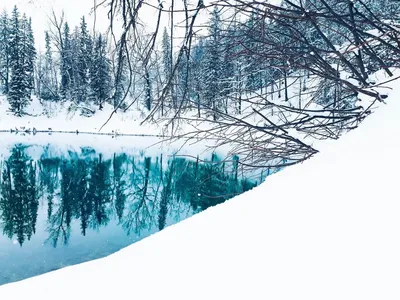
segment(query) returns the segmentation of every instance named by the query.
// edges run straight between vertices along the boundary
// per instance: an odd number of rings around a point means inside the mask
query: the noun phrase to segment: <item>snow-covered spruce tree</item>
[[[71,96],[69,100],[71,100],[78,104],[78,103],[82,102],[82,94],[84,94],[84,91],[81,74],[86,74],[85,70],[81,71],[79,70],[80,64],[80,58],[81,58],[79,54],[80,50],[80,28],[76,25],[71,35],[71,53],[73,54],[71,57],[71,68],[72,72],[71,91]],[[86,84],[86,78],[84,78],[85,86]]]
[[[204,77],[205,78],[204,67],[203,69],[205,58],[206,53],[205,44],[205,38],[200,38],[198,42],[194,47],[192,52],[190,66],[191,74],[189,84],[191,92],[190,96],[192,100],[195,104],[197,108],[197,112],[199,119],[201,116],[201,108],[204,101],[204,92],[206,89]]]
[[[82,17],[78,36],[75,36],[75,48],[77,52],[73,51],[76,55],[76,72],[75,76],[76,80],[75,85],[75,100],[79,103],[87,101],[87,99],[89,92],[89,66],[91,65],[92,55],[92,39],[89,33],[87,28],[87,24],[84,17]]]
[[[163,69],[164,75],[167,80],[170,76],[172,71],[171,50],[171,48],[170,37],[167,31],[166,27],[165,27],[163,32],[162,43],[162,51]]]
[[[182,57],[177,67],[176,85],[176,89],[175,94],[176,92],[177,99],[179,99],[179,106],[183,107],[184,106],[188,107],[189,99],[188,86],[189,82],[190,70],[190,57],[189,59],[186,51],[182,56]]]
[[[260,67],[260,61],[253,58],[251,53],[257,53],[258,51],[259,44],[256,42],[261,33],[261,20],[257,19],[256,14],[252,12],[249,19],[246,23],[246,31],[244,43],[243,42],[244,47],[243,51],[246,53],[245,58],[246,58],[244,71],[246,75],[247,79],[246,84],[246,90],[250,92],[258,90],[262,87],[262,79]]]
[[[29,104],[31,92],[33,87],[31,80],[30,65],[31,60],[28,56],[29,52],[28,46],[29,42],[26,34],[27,22],[26,18],[20,19],[18,9],[15,5],[12,14],[10,29],[10,59],[11,73],[9,91],[7,99],[8,99],[10,105],[10,109],[16,116],[22,116],[27,105]]]
[[[73,61],[74,63],[71,41],[70,28],[67,22],[66,22],[63,29],[62,36],[62,43],[63,47],[60,49],[61,51],[60,55],[61,59],[60,70],[61,78],[61,82],[60,91],[62,99],[70,99],[72,95],[73,79],[74,78],[73,73]]]
[[[43,59],[43,64],[44,65],[40,66],[41,74],[40,78],[38,80],[38,84],[40,87],[40,98],[44,100],[53,101],[57,101],[58,99],[57,88],[54,71],[54,65],[52,52],[51,45],[51,40],[50,35],[47,30],[45,33],[45,53]]]
[[[98,34],[95,44],[93,52],[93,58],[90,67],[90,80],[91,92],[94,102],[99,108],[101,110],[105,101],[110,97],[112,87],[111,80],[111,63],[108,57],[106,40],[102,34]]]
[[[21,20],[21,56],[25,75],[26,73],[25,86],[26,98],[31,99],[32,90],[34,89],[34,65],[36,58],[36,49],[35,49],[33,33],[32,28],[31,19],[28,19],[24,13]]]
[[[168,84],[168,80],[172,80],[171,76],[172,72],[172,67],[173,67],[172,63],[171,48],[171,40],[166,27],[164,27],[164,29],[162,39],[162,63],[163,77],[165,84]],[[169,92],[166,98],[169,97],[171,102],[173,102],[172,98],[173,96],[172,94],[174,90],[172,86],[173,82],[170,83],[171,88],[169,88]],[[161,113],[163,116],[164,112],[164,107],[168,99],[161,99],[162,103],[161,104]]]
[[[0,80],[1,90],[7,95],[9,90],[10,64],[10,49],[9,45],[10,39],[10,31],[9,18],[6,10],[4,10],[0,17]]]
[[[30,17],[27,21],[24,17],[25,23],[25,44],[26,42],[25,49],[26,69],[28,77],[28,84],[27,89],[29,93],[29,98],[31,93],[34,88],[34,69],[35,61],[37,56],[33,31],[32,26],[32,20]]]
[[[212,13],[210,22],[209,35],[206,45],[207,52],[204,66],[205,84],[206,88],[204,96],[206,105],[211,108],[213,112],[213,116],[214,120],[218,117],[216,111],[220,109],[221,104],[220,101],[221,83],[223,63],[222,56],[222,47],[221,26],[222,26],[219,14],[219,11],[217,7],[215,7]]]
[[[242,95],[244,94],[246,82],[246,76],[245,71],[246,61],[245,57],[240,55],[241,50],[240,39],[242,32],[236,17],[234,21],[233,28],[234,36],[233,41],[226,41],[228,47],[233,47],[232,53],[233,52],[230,60],[232,61],[234,68],[233,72],[234,76],[233,90],[231,96],[231,101],[235,105],[236,109],[236,114],[242,114]],[[224,39],[228,40],[228,36]]]
[[[236,80],[235,72],[237,71],[235,67],[235,61],[237,58],[237,46],[234,41],[237,40],[233,37],[236,33],[237,35],[235,25],[234,23],[228,24],[227,28],[223,31],[222,38],[222,61],[221,86],[221,95],[223,103],[223,109],[224,113],[231,113],[228,109],[231,107],[235,107],[235,103],[231,103],[232,95],[235,92]]]
[[[178,98],[179,80],[178,75],[179,77],[179,71],[174,72],[174,55],[172,47],[172,42],[173,38],[171,38],[171,33],[174,31],[172,30],[169,34],[166,27],[164,27],[162,39],[162,52],[163,72],[163,76],[168,92],[162,101],[161,106],[164,111],[164,104],[170,102],[170,104],[175,110],[178,106]],[[179,66],[182,67],[182,64]]]

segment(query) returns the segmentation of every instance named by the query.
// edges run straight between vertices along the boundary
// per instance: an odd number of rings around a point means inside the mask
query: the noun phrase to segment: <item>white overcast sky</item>
[[[33,27],[38,48],[43,51],[44,45],[44,32],[48,27],[48,17],[51,13],[53,8],[59,16],[64,10],[66,20],[72,28],[79,24],[81,16],[85,15],[91,31],[93,27],[93,15],[91,11],[94,5],[94,1],[100,2],[103,0],[4,0],[0,0],[0,10],[5,8],[10,13],[14,5],[17,5],[21,13],[25,13],[32,18]],[[157,10],[144,7],[141,14],[142,20],[150,30],[155,27],[157,15]],[[107,30],[109,23],[107,16],[107,8],[101,8],[97,13],[96,30],[102,32]],[[169,25],[169,17],[166,13],[161,20],[162,27]],[[174,16],[176,25],[184,19],[184,14]],[[201,22],[207,21],[208,17],[205,12],[197,19]],[[188,0],[188,5],[196,5],[198,0]],[[171,0],[163,0],[164,6],[167,9]],[[159,0],[149,0],[157,5]],[[174,1],[179,5],[183,1]],[[204,0],[205,4],[212,0]],[[275,2],[281,0],[270,0],[270,2]],[[178,36],[180,31],[178,28],[177,34]]]
[[[94,0],[5,0],[7,1],[0,0],[0,10],[6,9],[10,13],[15,4],[17,5],[21,13],[26,13],[28,17],[32,17],[33,28],[35,33],[36,44],[41,51],[44,47],[44,32],[48,27],[48,17],[54,8],[56,14],[60,16],[62,11],[64,11],[66,20],[72,28],[79,24],[81,18],[84,14],[89,25],[89,29],[92,30],[93,26],[93,15],[91,12],[94,5]],[[157,12],[155,9],[147,7],[143,7],[140,15],[143,21],[150,30],[153,25],[155,27],[157,17]],[[105,7],[97,10],[96,25],[96,31],[105,32],[110,24],[107,15],[107,8]],[[161,22],[163,27],[169,25],[169,19],[167,14],[164,14]],[[176,20],[175,24],[177,24],[179,20],[179,16],[175,16]],[[189,4],[198,2],[194,0],[189,0]],[[156,0],[150,0],[156,2],[153,4],[157,5],[158,1]],[[101,2],[101,0],[97,0],[97,4]],[[164,1],[168,4],[169,0]],[[175,2],[179,3],[182,1],[177,1]],[[184,15],[182,13],[181,20]]]
[[[64,10],[68,22],[72,25],[78,24],[80,17],[84,14],[88,16],[93,4],[92,0],[9,0],[5,1],[0,1],[0,7],[7,9],[8,13],[10,14],[13,7],[17,5],[21,13],[26,13],[28,17],[32,18],[33,29],[35,33],[36,44],[43,50],[44,40],[44,32],[48,27],[48,16],[50,15],[53,8],[60,15],[62,10]]]

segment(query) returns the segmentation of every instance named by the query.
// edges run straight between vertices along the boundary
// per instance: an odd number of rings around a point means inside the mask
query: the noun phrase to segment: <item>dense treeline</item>
[[[387,39],[377,38],[383,45],[379,47],[366,43],[375,36],[368,31],[374,29],[384,34],[393,27],[373,20],[395,21],[398,17],[400,4],[389,0],[369,1],[328,0],[324,1],[305,0],[285,1],[271,13],[270,5],[247,1],[240,5],[210,7],[210,19],[200,34],[191,36],[191,43],[176,51],[174,28],[160,28],[155,45],[151,47],[153,36],[143,32],[136,32],[131,36],[127,34],[116,44],[109,43],[109,36],[90,32],[84,16],[78,26],[71,28],[63,15],[57,16],[53,13],[50,26],[46,32],[44,53],[36,54],[31,24],[31,20],[20,16],[16,6],[10,18],[4,11],[0,23],[2,34],[0,38],[1,64],[0,75],[3,92],[8,95],[11,111],[20,116],[28,103],[33,90],[40,99],[46,101],[73,101],[87,113],[100,109],[107,101],[115,107],[124,109],[133,102],[138,102],[140,108],[154,111],[160,107],[162,116],[169,110],[177,111],[187,108],[197,108],[198,117],[224,118],[225,114],[241,115],[245,102],[252,104],[254,99],[248,95],[255,93],[264,100],[278,98],[288,102],[292,96],[289,90],[293,80],[298,82],[296,97],[300,98],[307,90],[311,75],[320,78],[319,90],[313,94],[315,103],[328,106],[333,100],[339,109],[354,108],[357,98],[356,86],[340,79],[343,73],[361,83],[364,87],[368,85],[368,75],[380,69],[396,65],[399,55],[384,55],[394,47],[394,36]],[[343,45],[358,47],[356,51],[348,51],[338,57],[337,50]]]
[[[22,116],[31,99],[33,91],[39,99],[45,101],[57,101],[68,100],[73,101],[77,104],[86,103],[91,103],[101,108],[105,101],[109,100],[112,88],[112,71],[109,51],[106,37],[99,33],[94,36],[90,34],[84,17],[82,17],[80,25],[71,30],[68,23],[63,21],[59,25],[63,27],[52,28],[45,32],[45,53],[36,52],[31,18],[27,18],[25,14],[21,17],[16,5],[10,17],[5,10],[1,15],[0,26],[0,77],[0,83],[3,93],[7,95],[11,111],[18,116]]]
[[[107,44],[107,39],[100,33],[93,34],[89,33],[88,27],[84,17],[81,18],[81,23],[72,30],[62,15],[59,21],[53,14],[52,26],[49,30],[45,32],[45,53],[41,55],[38,63],[37,88],[40,99],[52,101],[63,101],[67,100],[75,102],[76,105],[89,104],[93,104],[101,109],[105,101],[109,100],[112,88],[111,63],[109,56],[109,50]]]

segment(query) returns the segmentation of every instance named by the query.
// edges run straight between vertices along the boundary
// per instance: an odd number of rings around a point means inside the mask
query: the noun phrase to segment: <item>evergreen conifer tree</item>
[[[254,91],[262,87],[262,78],[260,70],[260,62],[256,59],[258,55],[254,55],[259,52],[257,40],[262,34],[260,28],[259,20],[257,20],[254,13],[252,13],[247,23],[246,37],[245,44],[246,52],[250,52],[246,57],[245,68],[244,70],[246,74],[247,78],[246,85],[246,90],[250,91]]]
[[[99,109],[102,109],[103,104],[106,99],[110,96],[111,84],[111,63],[107,56],[107,45],[103,35],[99,34],[96,40],[93,52],[93,57],[92,62],[90,65],[90,81],[92,93],[94,100],[95,104],[99,106]]]
[[[25,56],[27,60],[27,64],[26,65],[27,69],[28,81],[28,88],[31,92],[34,88],[34,66],[37,55],[36,51],[35,44],[34,36],[32,26],[32,20],[33,19],[29,18],[26,25],[26,44],[27,42]]]
[[[76,65],[77,72],[75,86],[76,84],[76,98],[78,102],[82,102],[87,100],[89,84],[89,66],[91,65],[92,55],[92,40],[87,28],[87,24],[84,17],[82,17],[78,36],[74,37],[78,40],[75,41],[76,45]]]
[[[206,105],[212,108],[213,112],[213,118],[216,119],[216,111],[219,109],[220,103],[218,103],[220,100],[221,82],[222,72],[221,45],[221,22],[218,9],[216,6],[211,16],[210,24],[209,37],[206,45],[207,49],[207,53],[205,65],[205,86],[206,84],[205,97]]]
[[[171,73],[172,65],[171,56],[170,51],[171,53],[171,47],[170,38],[169,36],[166,28],[164,28],[162,42],[162,51],[163,67],[164,77],[168,80]]]
[[[206,52],[204,38],[201,38],[198,43],[194,46],[191,58],[191,75],[190,84],[192,91],[191,95],[194,99],[197,106],[198,113],[198,117],[200,117],[201,113],[200,111],[203,100],[204,91],[206,90],[205,79],[204,64]]]
[[[9,45],[10,39],[10,29],[9,18],[6,10],[5,9],[0,17],[0,81],[4,94],[8,94],[9,89],[10,65],[10,49]]]
[[[61,77],[61,95],[63,99],[67,99],[67,98],[71,97],[71,93],[73,78],[73,57],[71,41],[70,29],[67,21],[64,25],[62,36],[63,43],[63,47],[60,54],[61,58],[61,71],[60,69]]]
[[[50,35],[47,30],[45,33],[45,47],[44,62],[42,68],[42,72],[40,80],[40,87],[41,85],[40,94],[40,98],[46,100],[52,101],[56,101],[58,98],[57,92],[57,88],[54,76],[54,66],[51,45],[51,40]]]
[[[24,33],[21,29],[21,25],[18,8],[15,6],[12,13],[10,28],[10,61],[11,73],[8,100],[10,105],[10,109],[16,116],[22,116],[24,108],[28,105],[29,101],[28,92],[27,88],[29,84],[28,79],[27,68],[24,50]]]

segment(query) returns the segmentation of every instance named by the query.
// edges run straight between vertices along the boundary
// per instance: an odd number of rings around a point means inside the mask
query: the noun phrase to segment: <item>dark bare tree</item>
[[[312,145],[312,139],[338,139],[342,133],[355,128],[369,114],[376,101],[384,101],[385,95],[382,91],[382,83],[376,84],[371,75],[382,69],[390,81],[394,80],[392,68],[398,67],[400,55],[399,40],[399,28],[394,21],[399,13],[399,4],[387,1],[349,0],[284,0],[279,5],[266,1],[244,0],[217,0],[205,3],[201,0],[191,3],[185,0],[177,1],[123,0],[105,0],[100,5],[108,5],[111,32],[118,26],[116,19],[121,18],[122,33],[117,41],[121,55],[132,56],[137,41],[143,39],[141,32],[144,25],[146,11],[152,10],[157,16],[141,53],[142,64],[146,66],[157,49],[157,41],[162,41],[162,18],[170,18],[170,39],[175,42],[176,31],[181,33],[171,50],[176,50],[171,58],[171,68],[162,90],[152,97],[151,108],[144,121],[161,121],[157,111],[164,110],[169,95],[180,96],[171,106],[176,107],[175,111],[163,115],[169,124],[174,124],[171,134],[177,138],[216,139],[216,146],[228,144],[234,153],[242,156],[240,163],[246,166],[284,166],[301,162],[318,152]],[[216,57],[223,57],[223,72],[210,74],[206,68],[200,68],[206,77],[191,78],[195,73],[191,68],[196,65],[207,65],[206,60],[196,61],[199,57],[195,51],[201,40],[204,48]],[[207,24],[201,21],[199,15],[211,15],[222,23],[218,31],[218,50],[215,41],[215,21]],[[191,122],[195,130],[178,135],[179,124],[183,122]],[[187,72],[188,80],[177,81],[177,72]],[[202,88],[198,81],[205,81],[210,75],[214,76],[211,83]],[[187,59],[186,70],[182,71],[182,63]],[[198,111],[196,117],[191,112],[193,107]],[[183,93],[176,93],[178,83]]]

